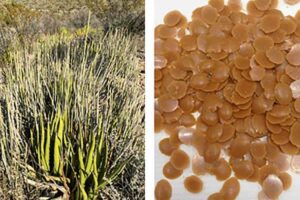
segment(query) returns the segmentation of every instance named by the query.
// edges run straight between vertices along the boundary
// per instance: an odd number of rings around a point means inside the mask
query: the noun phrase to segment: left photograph
[[[144,116],[144,78],[145,72],[144,39],[145,21],[144,0],[38,0],[0,0],[0,7],[0,200],[38,200],[54,199],[58,200],[137,199],[145,199]]]

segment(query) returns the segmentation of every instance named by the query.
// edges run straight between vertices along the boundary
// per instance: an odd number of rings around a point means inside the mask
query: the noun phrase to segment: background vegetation
[[[41,197],[72,199],[144,199],[144,158],[143,123],[144,117],[143,80],[143,44],[143,25],[144,21],[143,2],[139,0],[126,1],[102,0],[75,0],[68,3],[56,0],[48,1],[21,0],[13,2],[9,1],[0,3],[0,7],[3,11],[0,15],[0,122],[0,199],[37,199]]]

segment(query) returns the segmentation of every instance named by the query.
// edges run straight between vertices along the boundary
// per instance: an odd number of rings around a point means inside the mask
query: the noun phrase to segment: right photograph
[[[276,200],[291,200],[300,199],[300,106],[300,0],[205,0],[201,1],[189,0],[166,0],[162,2],[156,0],[154,10],[155,21],[154,34],[154,68],[155,116],[154,120],[155,140],[155,187],[154,194],[156,200]]]

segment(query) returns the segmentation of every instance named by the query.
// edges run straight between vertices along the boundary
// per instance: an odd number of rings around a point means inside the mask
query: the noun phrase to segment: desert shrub
[[[60,27],[65,26],[72,30],[83,27],[85,25],[90,11],[92,11],[91,25],[96,28],[102,26],[107,30],[117,28],[125,28],[132,33],[137,33],[141,35],[144,33],[144,0],[91,0],[71,1],[63,2],[59,0],[41,1],[29,0],[19,1],[9,0],[5,3],[0,2],[0,8],[3,12],[0,15],[0,24],[3,23],[18,28],[22,34],[34,34],[35,32],[42,31],[45,33],[52,33]]]
[[[141,54],[141,58],[144,53],[144,44],[143,40],[144,36],[144,22],[145,18],[144,13],[144,0],[84,0],[76,1],[70,0],[66,1],[56,0],[45,1],[25,0],[18,1],[8,0],[0,3],[0,33],[2,28],[9,29],[11,30],[10,37],[16,38],[23,43],[28,42],[33,42],[46,35],[58,33],[61,29],[65,29],[71,32],[75,32],[79,29],[84,28],[90,13],[90,25],[95,29],[100,29],[106,32],[110,32],[115,29],[126,29],[125,33],[135,34],[137,40],[142,41],[138,43]],[[7,51],[6,46],[3,46],[0,37],[0,58],[1,60],[2,50]],[[12,43],[13,39],[7,42]]]
[[[1,23],[5,23],[7,25],[12,25],[14,26],[20,23],[20,20],[30,20],[37,16],[37,12],[35,12],[31,10],[20,4],[14,3],[8,3],[1,6],[2,11],[0,15],[0,19]]]
[[[141,159],[143,148],[143,129],[141,125],[143,118],[143,102],[142,89],[139,85],[139,77],[137,68],[136,45],[133,39],[129,35],[117,30],[106,35],[98,34],[66,40],[62,37],[48,37],[40,42],[25,46],[12,52],[9,57],[9,61],[2,71],[4,78],[4,83],[0,88],[2,94],[0,122],[0,170],[2,164],[4,170],[9,170],[14,166],[20,168],[16,170],[20,176],[24,176],[25,187],[29,185],[46,189],[40,192],[44,196],[70,195],[71,199],[98,198],[104,186],[112,184],[114,180],[118,181],[123,172],[131,163]],[[23,181],[8,173],[6,182],[11,184],[20,183]],[[20,187],[21,193],[28,195],[29,188]],[[50,191],[54,183],[57,187],[57,192]],[[18,199],[15,195],[9,197]]]
[[[8,3],[1,6],[0,20],[0,24],[4,24],[4,26],[9,27],[13,27],[17,32],[20,41],[21,40],[25,40],[27,36],[28,37],[32,37],[35,36],[38,32],[40,27],[37,26],[37,22],[40,17],[40,13],[29,8],[21,4],[15,3]]]
[[[145,18],[144,13],[144,7],[145,5],[144,0],[85,0],[88,7],[102,22],[103,26],[107,29],[113,29],[116,27],[120,28],[121,27],[125,28],[129,31],[133,33],[142,34],[144,33],[144,22]]]

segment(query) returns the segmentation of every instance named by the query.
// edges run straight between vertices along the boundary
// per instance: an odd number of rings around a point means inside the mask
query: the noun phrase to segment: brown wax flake
[[[294,16],[284,16],[284,13],[276,9],[279,0],[252,0],[247,3],[247,13],[242,10],[241,0],[231,0],[226,4],[221,0],[209,0],[207,5],[193,10],[191,22],[179,11],[175,10],[166,14],[163,24],[158,25],[155,29],[155,122],[155,132],[165,131],[169,136],[160,141],[159,146],[160,152],[171,158],[164,166],[162,170],[164,176],[169,179],[178,179],[191,164],[193,175],[185,178],[183,185],[189,192],[196,193],[201,192],[204,184],[198,176],[208,174],[215,176],[217,180],[222,181],[226,180],[221,190],[209,196],[208,200],[221,199],[234,199],[239,195],[240,186],[237,179],[242,179],[253,182],[258,182],[262,187],[262,191],[257,195],[260,200],[271,198],[276,200],[282,192],[290,187],[292,183],[291,177],[287,172],[290,166],[288,157],[293,154],[291,166],[294,171],[300,171],[300,164],[298,156],[300,147],[300,55],[300,11]],[[170,199],[172,195],[172,186],[165,180],[160,180],[156,186],[155,193],[156,199]],[[196,152],[191,159],[180,147],[180,145],[192,146]],[[229,156],[229,162],[224,156]]]

